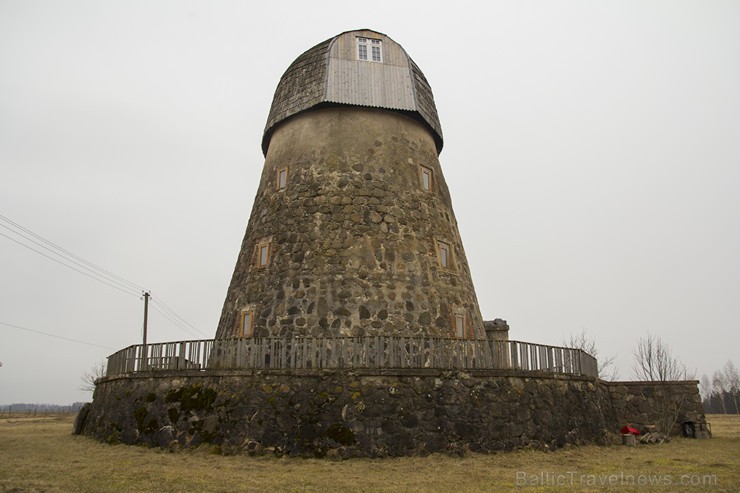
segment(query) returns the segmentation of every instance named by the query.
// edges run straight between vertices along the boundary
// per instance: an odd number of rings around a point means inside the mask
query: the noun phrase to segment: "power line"
[[[180,325],[184,324],[191,329],[196,333],[203,336],[207,336],[205,334],[189,323],[181,317],[173,310],[159,297],[152,297],[153,301],[174,317],[182,323]]]
[[[200,334],[197,334],[193,332],[185,326],[181,324],[175,319],[165,312],[161,310],[155,305],[151,305],[151,308],[161,314],[165,318],[178,327],[197,339],[200,338]]]
[[[114,351],[114,349],[109,347],[87,342],[65,337],[45,332],[27,328],[16,325],[3,322],[0,322],[0,325],[8,326],[10,327],[51,337],[77,343],[105,349],[109,350]]]
[[[134,296],[140,296],[137,294],[132,292],[105,281],[81,270],[75,268],[67,264],[27,245],[26,245],[15,239],[0,232],[0,235],[9,239],[14,242],[39,254],[70,269],[82,274],[94,280],[107,285],[124,293]]]
[[[12,228],[7,225],[0,222],[0,226],[10,231],[24,240],[34,244],[61,258],[64,262],[56,260],[59,263],[80,272],[80,270],[69,266],[70,263],[87,271],[98,278],[104,278],[107,284],[115,284],[121,288],[133,292],[139,291],[140,287],[135,284],[100,267],[76,255],[18,224],[4,216],[0,215],[0,221],[4,221],[12,225]],[[14,240],[17,243],[50,259],[55,259],[24,243]],[[2,235],[10,239],[14,239],[4,235]],[[41,241],[33,239],[36,238]]]
[[[77,255],[37,234],[5,216],[0,215],[0,225],[21,238],[38,246],[60,258],[55,258],[17,239],[2,233],[0,235],[32,251],[96,281],[107,285],[129,295],[139,297],[139,292],[147,290],[139,285],[113,273]],[[162,301],[157,299],[158,304],[167,312],[156,309],[166,318],[175,325],[189,334],[198,337],[206,335],[185,320]]]
[[[42,245],[27,237],[27,239],[48,250],[62,257],[67,256],[71,257],[72,261],[76,260],[92,268],[84,267],[89,270],[93,269],[108,277],[121,282],[136,290],[146,291],[143,287],[111,272],[81,257],[58,245],[4,216],[0,214],[0,219],[10,224],[14,227],[30,235],[44,243],[50,246],[57,251],[55,252],[49,248]],[[0,225],[9,230],[8,226]],[[23,235],[15,231],[16,234]],[[61,252],[65,255],[63,255],[57,252]]]

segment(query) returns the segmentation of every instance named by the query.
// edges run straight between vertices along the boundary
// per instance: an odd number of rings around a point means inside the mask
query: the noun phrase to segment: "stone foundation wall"
[[[524,447],[553,449],[570,444],[608,444],[617,439],[619,428],[627,424],[643,429],[660,424],[667,410],[676,415],[676,434],[684,420],[705,422],[696,381],[659,383],[653,382],[605,382],[592,379],[540,373],[508,371],[445,372],[438,370],[396,370],[383,372],[326,370],[322,371],[208,371],[158,371],[99,381],[93,402],[75,426],[77,430],[110,443],[142,444],[167,448],[194,447],[207,443],[220,447],[222,453],[272,453],[300,456],[374,457],[496,451]],[[678,403],[676,410],[665,403]]]
[[[629,425],[634,427],[643,432],[652,430],[677,434],[681,432],[681,422],[688,421],[704,423],[706,419],[698,390],[698,381],[688,381],[654,382],[637,381],[629,382],[606,382],[616,414],[620,419],[620,426]]]
[[[443,372],[436,370],[392,371],[380,375],[356,371],[290,372],[210,372],[208,376],[198,372],[158,372],[100,381],[81,431],[104,441],[165,447],[194,447],[206,442],[220,446],[223,453],[272,452],[298,456],[378,457],[445,453],[487,452],[527,446],[552,449],[568,444],[605,443],[615,434],[615,418],[606,386],[592,379],[510,372]]]

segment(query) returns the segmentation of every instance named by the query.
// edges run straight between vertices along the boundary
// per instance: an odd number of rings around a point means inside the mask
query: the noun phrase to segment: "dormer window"
[[[361,37],[357,37],[357,55],[359,60],[369,61],[382,63],[382,41],[378,39],[374,39]]]

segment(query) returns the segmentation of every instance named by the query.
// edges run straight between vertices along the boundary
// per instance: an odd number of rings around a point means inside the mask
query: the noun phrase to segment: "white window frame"
[[[357,47],[356,52],[358,60],[379,63],[383,63],[383,57],[382,40],[374,38],[357,37]]]

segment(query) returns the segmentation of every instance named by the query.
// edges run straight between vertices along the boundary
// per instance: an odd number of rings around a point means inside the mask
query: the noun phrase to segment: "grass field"
[[[740,416],[710,415],[709,419],[714,437],[708,440],[676,439],[660,445],[598,447],[594,446],[573,447],[552,452],[522,450],[491,455],[472,455],[462,458],[442,456],[372,460],[355,459],[343,461],[214,455],[208,448],[172,453],[137,446],[107,445],[86,437],[70,435],[73,416],[48,417],[12,416],[0,417],[0,493],[19,492],[187,492],[288,491],[384,491],[388,492],[413,491],[517,491],[521,492],[556,491],[655,491],[740,492]]]

